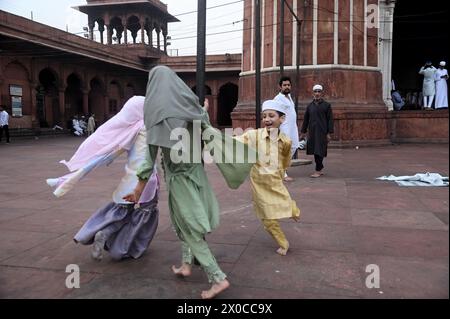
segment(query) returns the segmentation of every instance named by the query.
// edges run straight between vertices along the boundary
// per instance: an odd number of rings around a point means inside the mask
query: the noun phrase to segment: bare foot
[[[215,297],[220,293],[225,290],[230,286],[230,282],[229,284],[228,280],[224,279],[224,280],[218,283],[213,284],[211,288],[209,290],[203,291],[201,295],[202,297],[202,299],[211,299]]]
[[[191,265],[183,263],[181,267],[177,268],[177,267],[173,265],[172,268],[173,273],[178,276],[183,277],[189,277],[191,274]]]
[[[289,244],[288,244],[286,249],[281,247],[276,251],[279,255],[284,256],[286,256],[289,249]]]
[[[288,176],[287,175],[284,179],[285,182],[293,182],[294,180],[294,179]]]

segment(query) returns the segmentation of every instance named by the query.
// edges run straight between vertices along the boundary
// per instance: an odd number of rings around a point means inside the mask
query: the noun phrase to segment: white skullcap
[[[314,91],[318,90],[323,91],[323,86],[321,85],[316,85],[313,87],[313,91]]]
[[[441,61],[440,63],[440,67],[441,66],[445,67],[446,66],[446,62],[445,61]]]
[[[284,114],[286,114],[286,109],[285,105],[277,101],[273,100],[268,100],[264,102],[262,106],[262,112],[266,111],[267,110],[271,110],[278,111]]]

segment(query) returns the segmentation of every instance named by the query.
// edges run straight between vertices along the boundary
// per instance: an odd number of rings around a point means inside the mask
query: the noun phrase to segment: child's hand
[[[122,199],[126,200],[128,202],[132,203],[136,203],[136,197],[134,193],[133,194],[129,194],[123,197]]]
[[[140,180],[137,185],[134,191],[134,193],[124,196],[123,199],[131,203],[138,203],[142,193],[147,183],[147,180]]]

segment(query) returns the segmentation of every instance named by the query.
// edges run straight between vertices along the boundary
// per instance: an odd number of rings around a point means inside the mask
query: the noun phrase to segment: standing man
[[[423,95],[424,103],[423,105],[426,110],[432,110],[432,105],[435,95],[435,78],[436,68],[434,68],[431,61],[427,61],[425,65],[421,69],[418,73],[424,76],[423,87]]]
[[[6,143],[8,144],[10,143],[9,126],[9,114],[4,110],[3,106],[0,106],[0,142],[1,142],[3,135],[3,131],[5,131],[6,139]]]
[[[405,104],[405,102],[402,97],[399,91],[395,90],[392,90],[391,95],[394,108],[395,111],[400,111]]]
[[[440,63],[439,69],[438,69],[435,74],[436,88],[436,95],[435,108],[437,109],[444,108],[448,108],[448,92],[447,81],[449,77],[448,72],[445,68],[446,64],[445,60]]]
[[[94,133],[94,132],[96,128],[94,113],[93,115],[92,113],[88,120],[87,128],[87,132],[88,136],[89,136]]]
[[[316,169],[315,173],[310,176],[313,178],[317,178],[323,175],[323,161],[327,154],[328,144],[331,140],[331,136],[334,132],[334,125],[332,109],[330,104],[323,99],[323,86],[319,85],[314,85],[313,92],[314,99],[308,106],[304,118],[304,120],[301,131],[301,138],[305,137],[308,132],[307,154],[315,156]]]
[[[295,105],[291,97],[291,92],[292,86],[290,77],[282,77],[279,82],[280,93],[273,99],[279,102],[284,106],[285,121],[280,125],[280,131],[290,138],[292,143],[291,148],[291,158],[295,158],[297,151],[299,147],[299,135],[297,123],[297,114],[295,109]],[[288,182],[293,181],[293,178],[289,177],[286,172],[284,180]]]

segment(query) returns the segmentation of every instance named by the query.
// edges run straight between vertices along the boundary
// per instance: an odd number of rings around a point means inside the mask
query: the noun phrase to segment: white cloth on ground
[[[413,176],[396,176],[392,175],[388,176],[383,176],[376,179],[381,180],[390,181],[394,181],[400,186],[405,186],[412,187],[410,186],[433,187],[449,187],[449,177],[444,177],[439,174],[435,173],[428,173],[422,174],[420,173]]]

